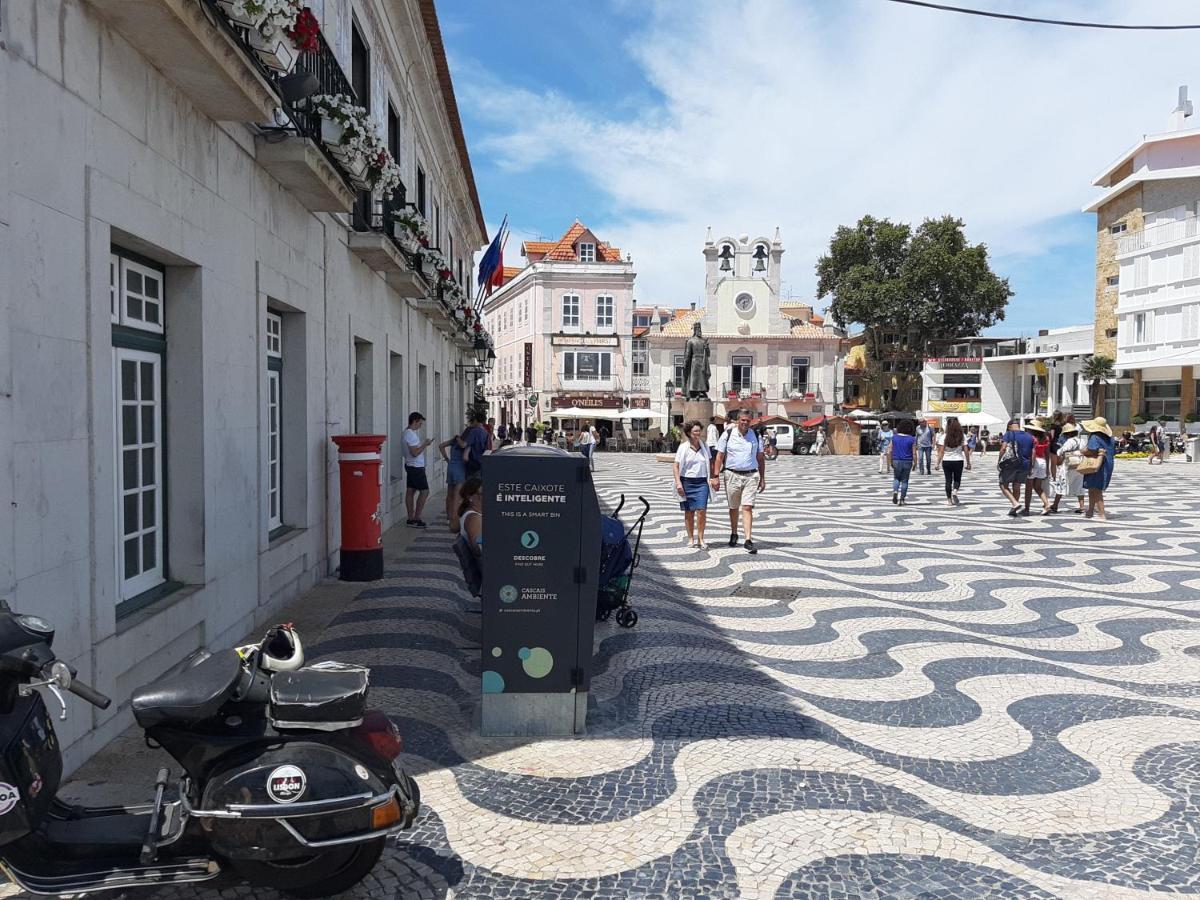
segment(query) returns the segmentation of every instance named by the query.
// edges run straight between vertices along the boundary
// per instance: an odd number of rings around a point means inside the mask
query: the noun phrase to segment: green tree
[[[1089,382],[1093,416],[1098,416],[1103,406],[1104,399],[1102,385],[1115,377],[1114,361],[1111,357],[1101,354],[1097,354],[1088,357],[1081,370],[1081,379]]]
[[[909,225],[864,215],[854,227],[840,226],[831,239],[829,251],[817,261],[818,298],[832,296],[830,312],[839,328],[857,324],[863,327],[867,353],[866,382],[883,398],[885,379],[895,379],[896,393],[890,404],[891,409],[911,408],[920,392],[920,359],[927,341],[973,335],[1003,319],[1006,302],[1013,295],[1007,280],[996,276],[989,267],[986,245],[967,243],[962,220],[950,216],[925,220],[915,232]],[[883,344],[884,333],[899,334],[900,344]]]

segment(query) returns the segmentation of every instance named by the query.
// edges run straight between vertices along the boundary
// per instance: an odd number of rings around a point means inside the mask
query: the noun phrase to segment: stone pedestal
[[[710,418],[713,416],[714,404],[712,400],[703,399],[701,400],[691,400],[677,401],[673,406],[673,412],[682,412],[685,423],[697,419],[706,429]]]

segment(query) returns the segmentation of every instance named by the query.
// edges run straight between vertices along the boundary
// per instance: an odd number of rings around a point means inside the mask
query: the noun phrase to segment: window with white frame
[[[1127,223],[1123,222],[1113,224],[1109,228],[1110,234],[1115,235],[1121,234],[1127,230]]]
[[[739,356],[735,355],[731,359],[731,381],[733,390],[750,390],[752,386],[753,368],[753,356]]]
[[[648,375],[648,341],[643,338],[637,338],[632,340],[631,347],[631,354],[632,376],[636,377]]]
[[[594,262],[596,258],[596,249],[594,243],[586,242],[580,242],[578,245],[578,259],[582,262]]]
[[[610,351],[600,351],[581,350],[577,351],[566,351],[562,354],[563,380],[586,381],[598,381],[610,378],[612,371],[611,367],[612,355]]]
[[[1117,287],[1119,284],[1119,275],[1112,276],[1108,276],[1106,279],[1106,287]]]
[[[267,482],[268,532],[282,527],[282,450],[281,445],[282,423],[282,405],[281,401],[283,357],[282,352],[282,318],[279,314],[268,312],[266,320],[267,404],[266,434],[267,438]]]
[[[810,358],[806,356],[792,356],[790,362],[790,372],[789,391],[808,392],[808,385]]]
[[[684,384],[684,354],[678,353],[673,355],[673,382],[677,390],[681,390]]]
[[[1136,313],[1133,318],[1133,342],[1137,344],[1145,343],[1147,339],[1147,322],[1145,313]]]
[[[597,320],[596,325],[598,329],[612,328],[614,317],[614,298],[609,295],[600,295],[596,297],[597,311]]]
[[[113,320],[114,449],[116,512],[117,601],[119,605],[165,582],[163,499],[165,480],[163,470],[163,430],[164,270],[141,260],[132,258],[115,248],[110,256],[110,314]]]
[[[639,328],[648,327],[650,326],[651,318],[649,314],[635,314],[633,317],[633,328]]]
[[[562,298],[562,328],[578,328],[580,324],[580,299],[578,295],[574,294],[564,294]]]

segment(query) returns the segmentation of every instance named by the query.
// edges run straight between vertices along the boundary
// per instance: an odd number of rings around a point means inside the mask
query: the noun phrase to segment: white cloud
[[[649,16],[623,49],[663,101],[628,116],[576,103],[554,91],[496,90],[475,66],[459,91],[490,127],[477,147],[509,170],[531,169],[548,160],[569,161],[622,212],[608,221],[585,220],[601,235],[634,254],[641,299],[683,305],[702,292],[701,245],[708,224],[720,233],[784,231],[784,279],[798,297],[814,290],[813,266],[835,227],[867,213],[914,221],[951,212],[966,219],[971,239],[986,241],[994,254],[1040,254],[1061,240],[1051,220],[1077,211],[1097,190],[1089,186],[1093,175],[1146,132],[1163,130],[1179,84],[1195,73],[1195,32],[1119,32],[1027,26],[867,0],[845,3],[699,3],[670,1],[650,5]],[[1114,2],[989,3],[987,8],[1105,21],[1190,22],[1200,18],[1189,0],[1161,0],[1153,5]]]

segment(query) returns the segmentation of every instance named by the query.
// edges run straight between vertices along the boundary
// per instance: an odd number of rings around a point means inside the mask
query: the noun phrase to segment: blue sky
[[[1012,24],[903,7],[880,0],[712,2],[600,0],[586,6],[527,0],[511,5],[455,0],[438,7],[485,216],[493,228],[508,213],[514,233],[506,257],[517,265],[520,239],[559,236],[576,217],[635,257],[639,301],[681,306],[698,299],[704,281],[700,251],[707,225],[719,234],[770,233],[779,225],[783,233],[785,294],[812,299],[815,262],[835,227],[866,213],[914,222],[947,212],[964,218],[970,238],[988,243],[996,272],[1009,278],[1016,295],[998,332],[1016,334],[1092,320],[1095,218],[1078,210],[1096,194],[1091,178],[1145,133],[1163,130],[1179,85],[1195,72],[1193,38],[1185,34],[1087,31]],[[1180,0],[1131,5],[1107,0],[965,0],[962,5],[1104,21],[1193,21],[1195,4]]]

